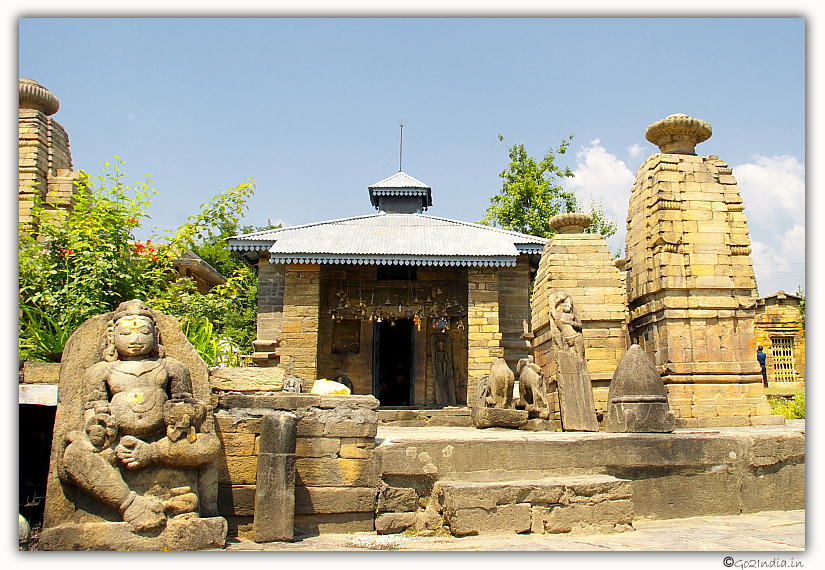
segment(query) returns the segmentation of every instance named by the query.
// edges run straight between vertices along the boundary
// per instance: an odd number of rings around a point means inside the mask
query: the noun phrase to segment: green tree
[[[132,232],[143,224],[154,191],[149,189],[150,177],[131,188],[125,184],[120,168],[123,163],[118,157],[116,164],[106,164],[101,175],[93,178],[83,173],[79,179],[75,205],[71,212],[59,212],[48,208],[43,204],[36,204],[33,212],[39,222],[36,236],[21,228],[19,235],[19,307],[20,311],[19,348],[21,358],[43,360],[51,353],[59,352],[74,329],[91,316],[113,310],[120,302],[135,298],[142,298],[151,306],[180,318],[195,318],[194,302],[188,302],[187,293],[196,289],[189,279],[179,279],[173,263],[183,252],[215,234],[221,226],[236,224],[245,207],[245,200],[254,193],[254,182],[248,181],[219,195],[176,231],[167,232],[164,237],[138,241]],[[229,301],[239,287],[240,276],[216,291],[210,300],[222,298],[224,310],[233,310]]]
[[[555,215],[577,211],[578,205],[575,193],[564,189],[561,183],[564,178],[572,178],[575,174],[568,168],[563,169],[556,164],[556,156],[565,154],[573,137],[572,133],[568,139],[563,139],[557,151],[551,148],[540,162],[528,155],[524,142],[508,147],[510,163],[499,175],[503,180],[502,189],[490,199],[491,203],[480,223],[550,239],[556,232],[550,226],[549,221]],[[616,225],[604,215],[602,203],[596,204],[591,195],[589,210],[595,220],[586,231],[609,237],[615,233]],[[505,138],[499,134],[499,140],[503,142]]]
[[[796,296],[800,297],[799,309],[801,316],[802,321],[801,322],[803,329],[805,328],[805,291],[803,287],[799,285],[795,293]]]

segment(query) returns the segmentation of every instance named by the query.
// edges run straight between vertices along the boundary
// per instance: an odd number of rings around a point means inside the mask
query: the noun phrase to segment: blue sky
[[[616,221],[620,232],[609,241],[612,251],[622,247],[629,194],[637,168],[656,148],[643,138],[646,126],[677,111],[711,122],[714,136],[697,148],[698,154],[715,154],[732,165],[746,204],[760,295],[795,290],[805,277],[805,20],[801,18],[621,19],[534,18],[530,19],[62,19],[22,18],[19,22],[19,76],[37,80],[60,99],[61,109],[54,117],[68,130],[75,168],[96,172],[116,155],[126,160],[127,181],[135,182],[148,172],[159,194],[150,209],[152,227],[175,228],[219,192],[254,177],[258,187],[245,223],[263,225],[270,219],[290,225],[371,213],[366,187],[396,172],[399,166],[399,121],[405,122],[403,170],[433,187],[432,215],[477,222],[483,215],[491,197],[502,187],[498,175],[508,164],[505,143],[525,142],[529,153],[538,157],[574,133],[570,151],[558,161],[578,174],[569,185],[584,203],[593,195]]]

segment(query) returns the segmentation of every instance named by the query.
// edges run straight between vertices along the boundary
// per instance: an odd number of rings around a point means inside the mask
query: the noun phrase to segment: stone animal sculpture
[[[546,378],[539,366],[534,363],[532,357],[519,359],[517,366],[517,371],[519,382],[519,393],[521,401],[527,411],[537,413],[539,418],[544,419],[549,419],[549,407],[547,397],[547,387]]]
[[[492,407],[506,409],[514,409],[513,393],[515,382],[515,375],[503,358],[498,358],[492,364],[491,369],[484,386],[483,399],[485,407]]]

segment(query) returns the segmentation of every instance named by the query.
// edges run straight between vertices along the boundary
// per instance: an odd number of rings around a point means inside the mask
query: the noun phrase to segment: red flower
[[[138,220],[136,218],[132,217],[128,217],[127,220],[128,223],[133,224],[137,224]]]
[[[68,256],[74,255],[75,253],[75,251],[70,249],[65,248],[61,248],[61,255]]]

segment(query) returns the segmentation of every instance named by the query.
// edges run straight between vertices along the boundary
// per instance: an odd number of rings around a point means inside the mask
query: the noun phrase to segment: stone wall
[[[762,346],[767,355],[766,364],[769,383],[776,382],[775,363],[772,339],[778,338],[793,339],[793,355],[795,378],[794,383],[805,384],[805,330],[802,324],[802,316],[799,309],[800,298],[793,295],[786,295],[782,290],[775,294],[759,299],[756,310],[755,325],[755,343]]]
[[[530,283],[530,272],[528,259],[526,255],[520,255],[517,259],[517,265],[513,267],[498,267],[499,281],[499,324],[502,337],[501,345],[504,351],[504,358],[514,370],[519,359],[532,355],[531,330]]]
[[[499,267],[470,267],[468,271],[468,375],[467,402],[475,402],[478,382],[482,376],[489,374],[493,360],[504,356],[504,350],[501,345],[502,337],[499,325]]]
[[[282,264],[270,264],[268,252],[262,252],[258,265],[259,286],[258,291],[257,339],[267,341],[277,341],[282,333],[286,267]]]
[[[280,364],[285,366],[295,375],[305,380],[305,389],[309,391],[313,382],[317,377],[317,364],[320,286],[320,264],[291,264],[286,266],[284,281],[284,301],[282,327],[280,342]]]
[[[298,416],[295,491],[295,528],[298,535],[326,533],[368,532],[373,530],[380,475],[380,468],[374,453],[378,416],[378,401],[371,396],[320,396],[309,394],[292,394],[252,395],[223,392],[218,397],[218,408],[216,412],[217,433],[223,444],[223,449],[218,461],[219,477],[218,507],[220,515],[228,519],[230,532],[249,533],[253,527],[261,418],[268,410],[289,410]]]

